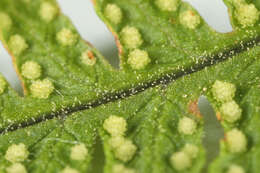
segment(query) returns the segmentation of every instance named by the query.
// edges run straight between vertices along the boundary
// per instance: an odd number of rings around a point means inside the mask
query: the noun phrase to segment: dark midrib
[[[101,105],[116,101],[125,98],[135,95],[147,89],[160,85],[166,85],[180,78],[202,70],[208,67],[215,65],[228,59],[231,59],[232,57],[253,47],[260,43],[260,36],[243,43],[240,43],[232,48],[214,55],[202,57],[203,61],[200,63],[183,70],[176,72],[175,71],[167,74],[153,81],[150,81],[146,83],[143,83],[134,88],[129,89],[118,93],[114,93],[108,94],[92,103],[86,104],[81,105],[76,107],[69,107],[59,111],[50,113],[50,114],[43,116],[33,120],[31,120],[17,124],[14,124],[8,127],[9,128],[0,129],[0,134],[2,134],[31,126],[49,120],[59,117],[64,118],[68,116],[73,113],[80,111],[89,109],[97,107]]]

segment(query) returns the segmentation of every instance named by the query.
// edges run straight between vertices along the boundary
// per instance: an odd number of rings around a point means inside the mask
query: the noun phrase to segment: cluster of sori
[[[233,127],[236,122],[240,119],[242,115],[242,111],[238,104],[234,101],[234,100],[236,89],[235,85],[231,83],[222,81],[216,80],[211,89],[214,98],[220,105],[219,110],[220,114],[219,118],[227,123],[227,124],[232,126],[232,129],[230,129],[226,132],[225,139],[226,144],[229,151],[229,152],[234,153],[241,153],[246,151],[247,149],[247,138],[245,134],[240,130],[237,128]],[[244,169],[241,167],[235,164],[234,164],[229,167],[228,173],[239,172],[239,173],[243,173]]]
[[[11,166],[7,167],[6,170],[7,173],[27,173],[26,167],[21,163],[25,162],[27,158],[28,160],[29,152],[25,144],[21,143],[17,144],[13,144],[6,149],[5,158],[6,160],[11,163]],[[70,158],[71,160],[78,161],[78,162],[83,161],[87,158],[88,154],[88,150],[84,144],[78,143],[80,144],[75,144],[75,145],[71,147]],[[79,171],[75,169],[68,166],[67,166],[60,172],[63,173],[79,173]]]
[[[192,166],[192,161],[197,157],[199,150],[199,148],[194,144],[190,143],[186,143],[183,148],[179,151],[172,154],[171,153],[170,162],[171,164],[175,170],[180,171],[186,170]],[[193,119],[189,117],[185,116],[181,118],[178,123],[178,132],[182,135],[193,135],[197,130],[197,122]]]
[[[20,144],[12,144],[7,150],[5,154],[5,159],[12,164],[10,165],[12,166],[7,167],[6,170],[7,173],[26,173],[27,171],[25,167],[22,163],[23,162],[28,158],[29,153],[26,147],[23,143],[18,143]]]
[[[127,129],[127,123],[125,119],[121,117],[117,116],[110,116],[104,121],[103,126],[106,131],[110,134],[110,136],[108,140],[108,144],[111,148],[114,154],[114,157],[119,160],[123,162],[124,163],[119,163],[114,165],[112,169],[113,173],[133,173],[137,172],[134,169],[128,168],[123,164],[131,160],[134,156],[136,152],[137,148],[130,139],[125,138],[125,133]]]
[[[123,44],[128,50],[129,52],[127,62],[131,67],[132,69],[137,70],[144,69],[151,61],[147,51],[143,50],[140,48],[144,42],[141,35],[140,31],[135,27],[131,26],[124,26],[120,34],[120,40]],[[122,10],[116,5],[114,4],[107,4],[106,9],[105,7],[104,13],[107,19],[112,23],[116,25],[120,24],[122,22],[123,16]]]

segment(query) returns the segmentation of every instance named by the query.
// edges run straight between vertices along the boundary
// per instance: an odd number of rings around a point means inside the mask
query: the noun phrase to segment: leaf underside
[[[188,3],[180,2],[175,12],[166,12],[159,9],[153,1],[141,0],[95,0],[93,3],[98,15],[107,25],[116,37],[120,51],[120,69],[114,69],[102,56],[99,52],[81,38],[69,19],[60,12],[51,22],[43,21],[39,15],[39,10],[42,2],[49,2],[56,6],[55,0],[19,0],[0,0],[0,11],[9,15],[12,20],[12,26],[8,29],[0,29],[0,37],[4,45],[12,56],[14,66],[23,84],[25,97],[21,97],[8,85],[0,96],[0,172],[5,172],[7,167],[13,164],[5,159],[6,150],[13,144],[25,143],[29,152],[29,157],[21,163],[26,167],[28,172],[59,172],[68,166],[82,172],[104,172],[111,173],[114,165],[123,163],[117,159],[108,141],[110,136],[103,128],[104,121],[112,115],[120,116],[127,120],[127,128],[126,137],[132,141],[137,147],[137,152],[131,160],[125,163],[125,167],[132,168],[140,173],[182,172],[193,173],[201,173],[207,162],[207,153],[202,141],[204,134],[205,123],[204,118],[190,109],[190,105],[197,102],[200,96],[205,95],[213,107],[219,113],[219,104],[212,95],[211,88],[216,80],[226,81],[235,85],[237,90],[234,99],[242,110],[242,117],[237,123],[231,124],[224,121],[219,121],[226,132],[236,127],[245,134],[248,140],[247,151],[239,154],[229,152],[225,140],[220,140],[220,153],[208,166],[208,172],[213,173],[225,172],[233,164],[240,165],[247,173],[257,173],[260,168],[260,125],[260,119],[259,115],[260,107],[260,50],[259,21],[253,26],[244,28],[240,26],[234,15],[235,8],[230,1],[226,1],[234,31],[226,34],[218,33],[208,26],[202,19],[198,27],[194,29],[184,28],[178,19],[180,13],[186,10],[193,10],[196,15],[199,15]],[[139,29],[144,43],[139,48],[148,52],[151,62],[143,70],[133,70],[127,62],[128,55],[132,50],[123,45],[120,33],[125,26],[131,26]],[[46,99],[33,98],[30,87],[34,81],[26,79],[22,74],[22,65],[28,61],[34,61],[41,65],[42,71],[40,80],[48,78],[53,84],[55,88],[52,94]],[[198,155],[192,162],[192,166],[184,171],[178,171],[172,167],[170,160],[171,154],[181,150],[188,143],[192,143],[200,149]],[[110,22],[104,14],[105,7],[111,3],[116,4],[123,11],[123,19],[121,23],[116,25]],[[77,37],[77,42],[72,46],[62,46],[57,42],[56,35],[62,28],[69,28]],[[192,135],[185,135],[178,132],[178,121],[184,117],[189,117],[195,120],[197,124],[196,132]],[[9,48],[10,37],[16,34],[22,35],[29,47],[18,56]],[[70,158],[71,148],[76,144],[84,143],[89,152],[85,160],[77,161]],[[81,53],[86,50],[90,51],[96,59],[96,64],[92,66],[84,65],[80,59]],[[259,9],[259,1],[249,1]]]

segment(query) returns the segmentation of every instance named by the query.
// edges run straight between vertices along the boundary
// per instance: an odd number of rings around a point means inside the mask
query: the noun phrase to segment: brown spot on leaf
[[[120,57],[123,53],[123,47],[121,43],[120,42],[118,34],[115,32],[111,26],[107,24],[108,29],[110,30],[115,39],[118,50],[119,55]]]
[[[109,29],[112,33],[113,37],[114,36],[118,50],[119,54],[119,56],[122,55],[123,52],[122,45],[120,42],[119,38],[117,34],[117,32],[116,34],[110,26]]]
[[[94,59],[95,59],[93,52],[89,51],[87,52],[89,59],[93,60]]]
[[[193,16],[195,16],[195,13],[191,11],[190,10],[190,14]]]
[[[123,50],[122,52],[122,46],[118,38],[116,36],[116,44],[118,48],[119,54],[120,55],[122,55]]]
[[[198,105],[198,101],[197,100],[195,101],[191,101],[189,104],[188,109],[190,113],[198,117],[198,118],[202,118],[202,116],[199,110]]]
[[[92,5],[96,5],[96,0],[91,0],[91,2],[94,4]]]
[[[222,119],[220,112],[217,112],[216,115],[217,118],[220,122]]]

